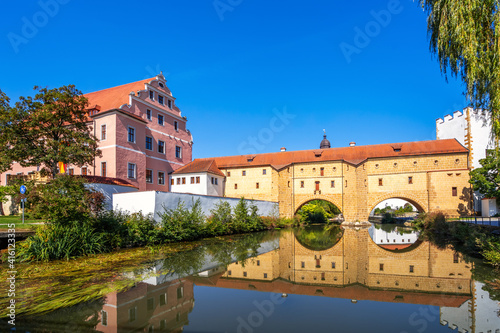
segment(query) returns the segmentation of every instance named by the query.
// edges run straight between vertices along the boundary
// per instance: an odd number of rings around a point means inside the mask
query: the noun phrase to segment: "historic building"
[[[436,120],[436,135],[437,139],[456,139],[469,150],[469,167],[473,169],[481,167],[479,161],[486,157],[487,151],[495,147],[491,131],[491,114],[485,110],[468,107],[460,111],[456,111],[451,115],[447,115]],[[481,203],[483,198],[478,192],[474,192],[474,211],[490,211],[488,204],[493,205],[492,215],[496,213],[496,205],[495,200],[487,200],[486,204],[488,208],[483,209]]]
[[[218,177],[219,195],[230,197],[263,200],[278,202],[281,216],[293,216],[302,205],[314,199],[326,200],[336,205],[342,212],[348,221],[367,220],[369,214],[376,205],[387,199],[396,198],[405,199],[421,211],[442,211],[451,216],[456,216],[468,213],[471,200],[469,180],[468,150],[455,139],[360,146],[351,143],[349,147],[335,148],[327,148],[330,144],[325,136],[320,149],[297,151],[285,151],[271,153],[196,159],[185,167],[174,172],[171,176],[172,191],[188,193],[193,190],[190,186],[193,175],[197,173],[211,174]],[[199,186],[207,187],[204,191],[211,194],[211,182],[205,182]],[[225,176],[223,179],[217,169]]]
[[[168,191],[168,174],[190,162],[192,158],[192,149],[193,141],[191,133],[186,128],[187,118],[182,116],[175,99],[167,85],[164,75],[160,74],[155,77],[91,93],[85,94],[88,99],[88,124],[99,141],[98,147],[102,152],[102,157],[96,158],[92,164],[81,167],[69,166],[69,174],[101,176],[122,179],[127,181],[141,191],[145,190]],[[38,171],[39,167],[24,168],[14,162],[12,169],[0,175],[0,184],[5,186],[9,175],[25,174]]]

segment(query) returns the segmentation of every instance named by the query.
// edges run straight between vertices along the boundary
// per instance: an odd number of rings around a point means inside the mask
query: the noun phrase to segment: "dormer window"
[[[163,88],[164,87],[163,83],[159,82],[159,86]]]
[[[396,152],[401,152],[402,146],[402,144],[394,144],[393,146],[392,144],[393,151]]]

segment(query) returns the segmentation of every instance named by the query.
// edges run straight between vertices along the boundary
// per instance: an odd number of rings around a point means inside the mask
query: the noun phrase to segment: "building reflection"
[[[138,332],[181,332],[183,326],[188,324],[188,316],[194,306],[193,285],[223,288],[238,289],[350,299],[354,302],[364,300],[439,306],[441,310],[441,324],[460,328],[462,332],[475,332],[478,327],[474,318],[479,314],[477,297],[484,298],[477,283],[472,280],[470,264],[459,254],[450,249],[440,249],[429,242],[418,240],[418,236],[408,231],[385,230],[386,236],[376,228],[355,228],[323,227],[319,229],[307,228],[293,232],[289,231],[280,233],[279,244],[275,249],[246,260],[233,262],[219,267],[216,262],[206,263],[202,272],[156,285],[148,280],[125,292],[109,294],[101,316],[101,322],[96,329],[105,332],[133,331]],[[495,325],[499,324],[494,317],[488,319]],[[387,242],[393,238],[398,241]]]

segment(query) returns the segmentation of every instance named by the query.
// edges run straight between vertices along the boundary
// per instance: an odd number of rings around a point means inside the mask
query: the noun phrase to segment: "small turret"
[[[323,139],[320,144],[320,149],[331,148],[331,144],[330,144],[329,140],[327,140],[326,132],[323,137]]]

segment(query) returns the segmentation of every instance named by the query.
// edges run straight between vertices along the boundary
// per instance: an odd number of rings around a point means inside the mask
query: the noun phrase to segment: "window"
[[[349,186],[348,185],[347,180],[345,180],[345,187]]]
[[[186,178],[184,177],[182,177],[182,184],[186,184]]]
[[[301,181],[300,183],[300,187],[303,188],[304,188],[304,181]]]
[[[332,264],[332,269],[335,269],[335,262],[330,263]]]
[[[301,264],[301,268],[305,268],[305,262],[302,261]]]
[[[87,175],[87,167],[82,167],[81,170],[81,174],[83,175]]]
[[[182,156],[182,150],[180,146],[176,146],[175,155],[176,158],[181,158]]]
[[[235,182],[234,187],[235,190],[238,189],[238,186]]]
[[[165,142],[160,140],[158,142],[158,153],[164,154],[165,152]]]
[[[215,178],[215,185],[218,185],[218,178]]]
[[[408,178],[408,184],[413,184],[413,178],[414,177],[410,176]]]
[[[148,311],[152,311],[154,308],[154,298],[148,298],[147,301],[147,309]]]
[[[265,175],[266,175],[267,170],[265,169],[263,169],[262,174]]]
[[[452,196],[457,196],[457,187],[452,187]]]
[[[456,251],[453,256],[453,263],[459,263],[459,255]]]
[[[164,119],[163,115],[158,114],[157,118],[158,120],[158,124],[162,126],[164,125]]]
[[[379,186],[383,186],[383,179],[381,178],[378,179],[378,184]]]
[[[177,178],[177,185],[180,185],[181,183],[181,178]]]
[[[165,185],[165,173],[163,172],[158,172],[158,184],[161,185]]]
[[[315,183],[315,190],[318,191],[320,190],[320,183],[321,182],[317,181]]]
[[[229,277],[231,274],[232,276],[232,271],[230,269],[228,272]]]
[[[246,176],[246,172],[244,169],[242,172],[242,176]]]
[[[256,189],[259,189],[259,183],[257,181],[256,185]]]
[[[384,265],[382,262],[379,266],[379,271],[383,271],[384,269]]]
[[[174,185],[174,179],[172,177],[171,181],[171,185]]]
[[[322,168],[324,167],[320,168],[320,176],[324,176],[324,168]]]
[[[154,100],[154,91],[149,91],[149,98],[152,100]]]
[[[107,140],[106,139],[106,125],[101,125],[101,141]]]
[[[74,170],[75,169],[71,168],[69,170],[69,175],[74,175]]]
[[[136,312],[137,308],[135,307],[129,309],[129,322],[132,322],[136,320]]]
[[[106,171],[107,167],[106,162],[101,162],[101,175],[102,177],[106,177],[107,169]]]
[[[247,277],[247,272],[243,272],[243,276],[246,277]]]
[[[148,150],[152,150],[152,137],[150,137],[146,136],[146,149]]]
[[[260,266],[260,260],[257,260],[256,263],[257,266]]]
[[[414,267],[415,266],[411,265],[409,267],[409,272],[412,273],[414,272]]]
[[[178,122],[176,121],[174,121],[174,128],[177,132],[178,130]]]
[[[214,177],[211,177],[211,184],[214,184]]]
[[[200,182],[200,178],[198,175],[196,178],[196,183],[199,184]]]
[[[164,97],[160,95],[158,95],[158,100],[159,104],[162,104],[163,106],[164,102]]]
[[[265,273],[263,274],[264,278],[267,278],[267,273]]]
[[[331,188],[334,188],[335,186],[335,182],[333,179],[331,182]]]
[[[159,297],[159,305],[162,306],[167,304],[167,300],[168,300],[166,292],[165,294],[161,294]]]
[[[178,288],[177,289],[177,299],[180,299],[184,297],[183,288],[184,287],[180,287]]]
[[[190,184],[194,184],[195,182],[195,177],[191,177],[190,180]]]
[[[166,101],[168,102],[168,106],[171,110],[172,108],[172,101],[170,100]]]
[[[135,142],[135,129],[132,127],[128,127],[128,142],[136,143]]]
[[[101,323],[103,326],[107,326],[107,318],[108,320],[107,312],[103,310],[101,312]]]
[[[152,120],[152,113],[150,109],[147,109],[146,112],[147,118],[148,120]]]
[[[227,177],[230,177],[231,176],[231,172],[229,171],[227,171]]]
[[[128,163],[128,178],[136,178],[136,165],[132,163]]]
[[[152,170],[148,169],[146,169],[146,183],[153,183],[153,174]]]

